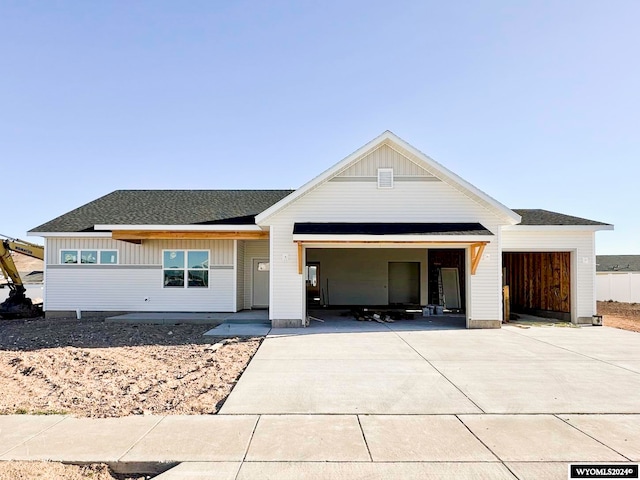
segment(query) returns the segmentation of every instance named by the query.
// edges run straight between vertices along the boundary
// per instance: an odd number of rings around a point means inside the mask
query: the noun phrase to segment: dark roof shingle
[[[601,226],[605,226],[609,224],[568,215],[541,209],[513,209],[513,211],[520,215],[523,219],[519,225],[543,225],[560,226],[564,225],[569,226],[582,226],[586,225]]]
[[[30,230],[31,233],[46,232],[89,232],[94,230],[94,225],[101,224],[142,225],[192,225],[215,224],[253,224],[257,215],[290,194],[294,190],[117,190]],[[522,218],[520,225],[608,225],[608,224],[540,209],[514,209]]]
[[[596,258],[596,270],[599,272],[610,272],[614,271],[629,272],[640,272],[640,255],[598,255]]]
[[[293,190],[117,190],[32,229],[30,232],[90,232],[96,224],[169,225],[235,224],[253,224],[257,215],[290,194]]]

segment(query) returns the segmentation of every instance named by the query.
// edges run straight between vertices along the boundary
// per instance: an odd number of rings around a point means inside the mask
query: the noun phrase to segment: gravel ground
[[[88,479],[95,480],[144,480],[149,477],[143,476],[122,476],[111,473],[106,464],[95,464],[79,466],[75,465],[70,465],[54,462],[21,462],[13,461],[11,462],[0,462],[0,480],[84,480]]]
[[[608,302],[597,301],[597,310],[599,315],[603,315],[603,324],[607,326],[638,332],[640,332],[640,304],[634,303]]]
[[[261,338],[241,339],[202,336],[212,325],[138,325],[106,323],[102,320],[53,319],[0,321],[0,414],[44,414],[63,413],[83,417],[116,417],[140,414],[213,414],[217,412],[259,346]],[[221,342],[225,344],[216,349],[213,345]]]

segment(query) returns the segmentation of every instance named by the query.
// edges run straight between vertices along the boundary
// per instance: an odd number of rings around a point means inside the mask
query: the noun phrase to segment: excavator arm
[[[9,281],[9,285],[22,285],[22,281],[20,277],[12,257],[9,249],[5,245],[4,241],[0,243],[0,269],[5,278]]]
[[[18,252],[31,257],[44,260],[44,247],[20,240],[0,235],[6,238],[0,242],[0,270],[7,280],[7,284],[11,290],[8,299],[0,304],[0,318],[14,318],[40,316],[42,312],[38,306],[34,306],[31,300],[24,295],[26,290],[23,283],[11,254],[12,251]]]

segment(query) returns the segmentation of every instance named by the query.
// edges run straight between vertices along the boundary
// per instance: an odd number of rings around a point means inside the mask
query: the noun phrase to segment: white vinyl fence
[[[640,303],[640,272],[598,272],[596,276],[596,295],[598,301],[606,301],[610,300],[627,303]]]

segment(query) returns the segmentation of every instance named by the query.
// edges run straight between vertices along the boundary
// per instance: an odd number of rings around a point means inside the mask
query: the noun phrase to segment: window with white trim
[[[163,288],[208,288],[209,284],[209,251],[205,250],[165,250],[163,253]]]
[[[64,249],[60,251],[60,264],[83,264],[87,265],[108,264],[118,264],[118,250],[106,250],[90,249],[84,250]]]

